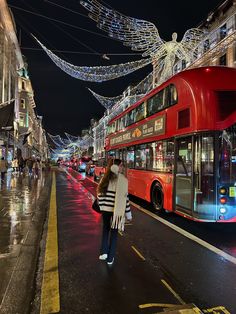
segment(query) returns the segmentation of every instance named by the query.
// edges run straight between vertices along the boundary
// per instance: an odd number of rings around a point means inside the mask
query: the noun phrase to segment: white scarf
[[[125,216],[125,212],[127,199],[128,189],[128,181],[126,177],[122,174],[117,171],[118,165],[116,169],[115,168],[116,164],[111,167],[111,171],[117,174],[118,174],[117,184],[116,188],[115,201],[114,211],[113,218],[111,226],[111,228],[117,229],[122,231],[124,230]]]

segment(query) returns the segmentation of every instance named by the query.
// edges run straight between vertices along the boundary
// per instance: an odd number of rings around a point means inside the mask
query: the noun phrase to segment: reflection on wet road
[[[23,241],[28,229],[28,225],[32,218],[32,214],[37,208],[37,201],[39,197],[41,188],[43,187],[45,181],[43,176],[36,178],[19,174],[14,174],[8,173],[3,183],[0,183],[0,258],[2,258],[10,253],[14,253],[18,248],[19,244]]]

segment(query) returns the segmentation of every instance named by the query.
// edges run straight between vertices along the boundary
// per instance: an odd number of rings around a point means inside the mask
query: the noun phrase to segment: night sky
[[[7,0],[8,4],[11,8],[17,25],[18,36],[21,40],[21,48],[29,67],[29,73],[35,95],[36,108],[37,114],[43,116],[43,125],[47,132],[54,135],[59,134],[63,136],[65,132],[74,135],[80,135],[82,129],[88,128],[91,118],[99,119],[103,116],[104,110],[102,106],[87,89],[87,86],[97,93],[107,97],[119,96],[131,84],[138,83],[148,75],[152,69],[151,65],[121,78],[101,83],[94,83],[82,81],[71,77],[58,68],[49,58],[30,35],[31,32],[49,49],[64,52],[54,52],[61,58],[73,64],[80,66],[92,66],[118,64],[141,59],[141,55],[124,46],[121,42],[108,38],[107,34],[97,28],[95,22],[87,17],[88,12],[80,5],[79,0],[32,0]],[[107,0],[102,4],[128,16],[149,21],[155,24],[158,29],[161,38],[166,41],[171,40],[172,32],[177,32],[179,42],[187,29],[197,26],[222,1],[216,0],[207,1],[201,0],[194,2],[187,0],[169,0],[164,1],[150,0],[141,1],[133,0]],[[82,29],[72,28],[30,13],[25,12],[10,6],[14,6],[70,24]],[[102,58],[104,52],[111,57],[109,61]],[[66,7],[69,11],[61,7]]]

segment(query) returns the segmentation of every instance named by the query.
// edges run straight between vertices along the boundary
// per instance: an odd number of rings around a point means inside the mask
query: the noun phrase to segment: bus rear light
[[[226,212],[226,208],[222,207],[219,209],[219,210],[221,214],[225,214]]]
[[[225,187],[221,187],[219,190],[219,193],[222,195],[226,195],[227,193],[227,189]]]
[[[220,200],[221,205],[222,204],[226,204],[227,202],[227,198],[225,197],[221,197]]]

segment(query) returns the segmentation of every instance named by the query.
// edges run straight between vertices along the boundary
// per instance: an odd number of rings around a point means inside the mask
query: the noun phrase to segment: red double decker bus
[[[110,121],[106,141],[106,153],[122,159],[127,167],[127,174],[129,182],[129,193],[152,203],[155,209],[159,210],[172,211],[187,218],[199,221],[224,222],[236,222],[236,68],[217,67],[202,67],[184,71],[174,76],[158,87],[154,89],[142,99]]]

